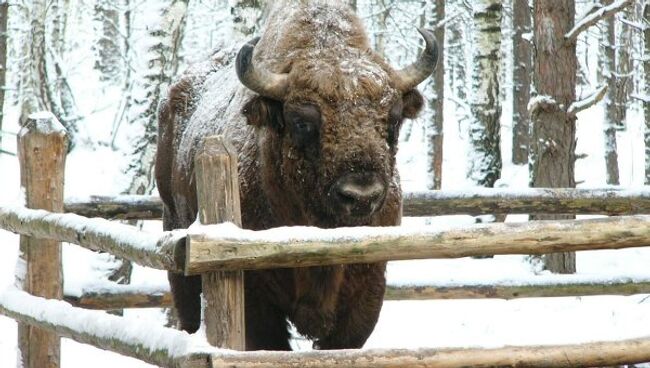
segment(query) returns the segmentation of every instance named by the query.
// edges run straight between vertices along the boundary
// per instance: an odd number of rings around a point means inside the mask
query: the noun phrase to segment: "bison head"
[[[434,71],[437,60],[437,46],[431,31],[420,29],[427,47],[413,64],[401,70],[394,70],[375,53],[367,49],[348,47],[306,52],[301,48],[284,65],[286,70],[280,73],[267,70],[262,62],[256,65],[253,55],[259,38],[254,39],[242,47],[237,57],[236,68],[239,79],[245,86],[258,94],[244,106],[243,112],[249,123],[258,128],[263,166],[267,171],[272,166],[273,177],[264,183],[265,188],[275,187],[275,193],[267,195],[281,201],[290,222],[324,227],[378,224],[371,217],[380,212],[389,197],[399,203],[399,184],[394,164],[399,131],[403,118],[414,118],[423,105],[423,98],[415,88]]]

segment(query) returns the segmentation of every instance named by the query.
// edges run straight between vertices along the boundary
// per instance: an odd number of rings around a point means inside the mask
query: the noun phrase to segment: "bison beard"
[[[156,163],[156,179],[164,207],[163,223],[165,230],[188,227],[195,220],[197,212],[196,193],[193,180],[193,158],[205,136],[217,134],[226,135],[239,153],[239,176],[243,228],[258,230],[281,226],[305,225],[329,228],[347,226],[395,226],[401,222],[401,193],[395,161],[399,129],[403,119],[415,117],[423,105],[422,96],[414,88],[434,70],[437,57],[436,44],[430,31],[420,30],[427,46],[417,61],[405,69],[395,71],[370,49],[359,19],[343,5],[324,2],[287,1],[277,4],[271,11],[262,36],[242,46],[234,62],[231,54],[219,51],[209,62],[193,67],[172,87],[159,109],[159,136]],[[363,345],[375,326],[382,305],[385,286],[385,263],[323,267],[245,271],[246,348],[250,350],[289,350],[288,320],[292,322],[300,333],[314,340],[314,347],[319,349],[358,348]],[[181,329],[194,333],[199,327],[201,278],[170,273],[169,279]]]

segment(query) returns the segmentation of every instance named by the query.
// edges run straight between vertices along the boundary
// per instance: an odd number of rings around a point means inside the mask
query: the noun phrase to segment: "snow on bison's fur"
[[[401,219],[401,192],[395,161],[399,131],[403,118],[414,118],[423,105],[423,98],[415,87],[433,72],[437,58],[437,47],[431,31],[420,30],[427,47],[413,64],[396,71],[371,49],[360,20],[345,5],[330,1],[311,2],[295,1],[276,1],[260,38],[253,39],[239,50],[237,57],[222,51],[205,64],[193,67],[172,86],[159,111],[159,136],[156,166],[156,180],[164,205],[164,230],[188,227],[197,217],[197,201],[193,177],[193,158],[205,136],[224,134],[238,151],[240,189],[243,228],[257,230],[281,226],[305,225],[326,228],[350,226],[399,226]],[[288,320],[292,322],[300,333],[314,340],[314,347],[319,349],[360,348],[374,328],[381,308],[385,286],[385,262],[325,267],[245,271],[246,349],[289,350]],[[169,278],[181,328],[191,332],[197,330],[200,320],[200,278],[170,273]]]

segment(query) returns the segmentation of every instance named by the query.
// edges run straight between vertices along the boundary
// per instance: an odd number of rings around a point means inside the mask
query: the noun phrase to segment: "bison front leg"
[[[179,323],[179,328],[190,333],[196,332],[200,328],[201,304],[200,300],[201,286],[201,276],[191,276],[187,277],[179,273],[168,272],[168,277],[174,305]]]
[[[385,289],[385,262],[376,264],[360,264],[346,266],[345,278],[338,301],[336,316],[336,321],[329,335],[314,342],[314,348],[323,350],[361,348],[372,332],[377,322],[383,301]]]

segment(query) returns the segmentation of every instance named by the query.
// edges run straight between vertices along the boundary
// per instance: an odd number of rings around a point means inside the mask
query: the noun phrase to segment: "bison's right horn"
[[[418,28],[419,33],[421,34],[425,41],[425,49],[414,63],[407,67],[396,72],[397,80],[397,86],[402,92],[406,92],[414,88],[432,74],[436,67],[438,56],[438,47],[433,32],[430,30]]]
[[[239,51],[236,60],[236,69],[237,75],[242,84],[263,96],[279,100],[283,100],[288,88],[288,79],[286,74],[279,74],[267,71],[260,68],[256,68],[252,61],[254,48],[260,38],[256,37],[251,40],[242,47]]]

